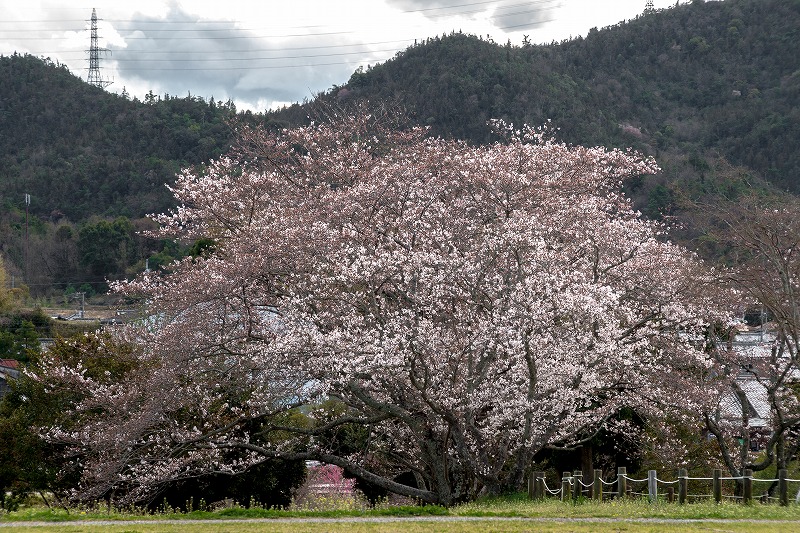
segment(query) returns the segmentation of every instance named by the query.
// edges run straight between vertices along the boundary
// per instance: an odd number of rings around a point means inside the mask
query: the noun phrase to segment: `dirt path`
[[[177,525],[188,524],[276,524],[284,523],[301,524],[382,523],[452,522],[517,522],[540,523],[616,523],[651,524],[755,523],[769,525],[789,524],[797,526],[799,521],[787,520],[732,519],[709,518],[705,519],[634,518],[627,519],[615,518],[548,518],[506,517],[432,516],[407,517],[386,517],[302,518],[281,518],[186,520],[83,520],[51,522],[35,521],[0,522],[0,528],[60,526],[98,526],[148,524],[152,525],[161,524]]]

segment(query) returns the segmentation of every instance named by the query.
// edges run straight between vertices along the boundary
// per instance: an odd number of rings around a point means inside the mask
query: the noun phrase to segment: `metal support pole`
[[[31,200],[30,194],[25,194],[26,213],[25,222],[25,278],[24,282],[29,286],[31,286],[30,274],[30,270],[29,266],[30,262],[29,243],[29,207]]]

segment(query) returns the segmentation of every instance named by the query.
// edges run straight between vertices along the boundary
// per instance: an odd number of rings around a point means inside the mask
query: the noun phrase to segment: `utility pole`
[[[25,237],[25,283],[30,286],[29,267],[29,207],[31,199],[30,194],[25,193],[26,214]]]
[[[73,298],[79,299],[80,303],[80,308],[78,314],[79,319],[85,319],[85,292],[77,292],[73,294]]]
[[[90,21],[91,25],[91,33],[89,55],[89,70],[87,78],[87,82],[98,87],[103,88],[113,83],[107,80],[102,79],[100,72],[100,52],[105,52],[109,50],[103,48],[99,48],[98,39],[97,24],[98,20],[95,9],[93,8]]]

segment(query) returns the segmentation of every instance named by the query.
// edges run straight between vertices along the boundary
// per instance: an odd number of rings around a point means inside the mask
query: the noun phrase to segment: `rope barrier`
[[[679,476],[676,480],[669,481],[658,478],[655,471],[650,470],[647,478],[637,479],[619,472],[615,481],[606,481],[600,476],[587,483],[580,474],[572,475],[568,474],[561,478],[559,488],[551,489],[547,484],[545,477],[534,477],[535,481],[541,482],[541,486],[548,495],[565,497],[564,491],[573,492],[577,496],[590,492],[583,490],[595,488],[599,479],[599,493],[596,497],[601,500],[605,497],[612,498],[620,496],[617,490],[603,491],[603,487],[616,487],[622,479],[631,484],[650,482],[669,486],[690,481],[701,481],[705,482],[714,481],[714,494],[686,494],[686,485],[681,485],[681,497],[694,500],[723,498],[727,501],[739,502],[746,501],[751,497],[755,500],[759,499],[763,502],[779,501],[786,506],[786,484],[782,485],[780,497],[770,496],[765,490],[761,496],[756,495],[750,496],[750,491],[746,495],[720,494],[721,486],[718,482],[727,481],[744,481],[768,483],[787,482],[800,483],[800,479],[785,478],[763,479],[756,478],[751,475],[716,477],[701,477]],[[629,486],[626,491],[627,495],[644,498],[644,497],[664,499],[663,493],[657,496],[649,490],[633,491]],[[668,491],[670,501],[675,497],[675,490],[671,486]],[[564,487],[565,482],[575,489]],[[715,470],[715,476],[721,474],[720,470]],[[800,495],[794,502],[800,503]],[[750,490],[745,483],[745,491]]]
[[[643,482],[649,481],[648,480],[648,478],[640,479],[635,479],[631,478],[626,475],[623,475],[622,477],[627,480],[634,483]]]
[[[656,477],[655,480],[660,483],[665,484],[674,484],[679,482],[679,480],[669,481],[665,481],[660,479]]]
[[[756,478],[752,476],[730,476],[728,477],[720,477],[719,479],[722,481],[742,481],[746,479],[750,479],[751,481],[764,482],[778,482],[780,478],[770,479],[766,479]],[[678,479],[695,480],[701,480],[710,481],[714,478],[698,477],[682,477]],[[786,478],[785,481],[790,482],[800,482],[800,479],[796,479]],[[666,483],[674,483],[678,481],[669,482],[660,480],[661,479],[656,478],[659,482]]]
[[[561,493],[562,489],[560,488],[555,490],[551,489],[547,486],[546,480],[543,478],[537,478],[542,482],[543,486],[547,492],[554,495],[557,494]]]

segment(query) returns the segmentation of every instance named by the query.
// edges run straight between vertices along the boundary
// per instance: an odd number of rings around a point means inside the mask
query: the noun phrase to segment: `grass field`
[[[776,505],[721,503],[706,502],[682,505],[664,503],[652,504],[638,500],[566,503],[553,500],[533,502],[521,495],[469,503],[449,509],[433,506],[388,507],[374,511],[339,510],[323,511],[284,511],[259,508],[247,509],[236,507],[213,512],[171,513],[150,514],[113,512],[104,509],[67,511],[33,507],[0,516],[0,531],[27,532],[91,533],[108,532],[124,533],[177,532],[199,533],[222,532],[271,532],[290,533],[304,531],[345,532],[349,533],[402,531],[481,532],[516,532],[529,531],[558,532],[671,532],[700,531],[761,533],[766,532],[800,532],[800,504],[781,507]]]
[[[550,518],[649,518],[682,519],[773,520],[800,521],[800,505],[792,504],[784,508],[776,504],[765,505],[758,503],[747,505],[725,501],[720,504],[709,501],[681,505],[674,503],[661,502],[654,504],[641,500],[611,500],[600,503],[591,500],[575,503],[564,503],[557,500],[531,501],[522,495],[518,496],[484,500],[459,506],[448,511],[452,514],[463,516],[504,516]]]
[[[616,533],[623,532],[640,533],[661,532],[665,533],[692,532],[729,532],[733,533],[800,532],[800,522],[767,522],[763,521],[741,522],[646,522],[615,521],[611,522],[562,522],[545,519],[524,519],[498,520],[480,519],[472,521],[438,521],[434,517],[410,522],[397,519],[387,522],[311,522],[307,521],[289,522],[272,520],[257,522],[241,522],[120,523],[116,524],[101,523],[24,525],[7,529],[16,533],[40,533],[45,532],[68,533],[230,533],[238,532],[245,533],[265,532],[292,533],[314,531],[353,533],[385,533],[399,531],[412,533],[433,532],[465,532],[469,533],[492,532],[551,532],[555,533],[580,532]],[[0,531],[6,529],[0,524]]]

